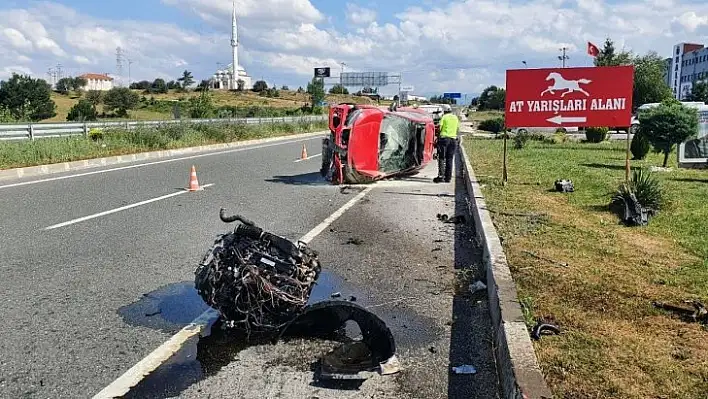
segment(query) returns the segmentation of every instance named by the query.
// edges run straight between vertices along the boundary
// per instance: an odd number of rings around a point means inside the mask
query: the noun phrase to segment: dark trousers
[[[451,181],[454,157],[457,145],[457,140],[450,138],[439,138],[437,143],[438,159],[438,177],[442,178],[446,181]]]

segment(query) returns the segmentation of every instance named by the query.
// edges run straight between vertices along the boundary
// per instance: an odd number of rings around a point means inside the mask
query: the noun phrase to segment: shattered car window
[[[379,154],[379,170],[383,172],[392,172],[407,169],[420,164],[418,157],[418,150],[422,145],[418,132],[419,130],[414,122],[397,115],[390,114],[385,116],[381,124]]]

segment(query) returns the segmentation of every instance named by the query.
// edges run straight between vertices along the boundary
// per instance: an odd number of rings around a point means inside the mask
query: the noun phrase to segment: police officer
[[[438,153],[438,176],[433,180],[435,183],[450,182],[452,177],[453,162],[457,144],[457,139],[459,131],[459,120],[457,116],[453,114],[450,105],[444,104],[444,114],[440,121],[440,130],[437,149]]]

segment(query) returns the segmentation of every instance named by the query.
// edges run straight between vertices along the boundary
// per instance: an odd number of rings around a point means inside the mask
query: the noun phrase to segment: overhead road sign
[[[314,68],[314,76],[315,78],[319,78],[330,77],[331,70],[330,67],[316,67],[318,68]]]
[[[507,128],[524,127],[616,127],[630,126],[631,118],[634,70],[633,66],[555,68],[506,70],[506,81],[505,123]]]
[[[444,93],[443,95],[443,99],[444,98],[458,99],[462,97],[461,93]]]

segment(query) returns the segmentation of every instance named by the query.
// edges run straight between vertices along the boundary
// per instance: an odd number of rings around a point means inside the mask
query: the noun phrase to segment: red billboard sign
[[[507,70],[506,77],[506,94],[505,115],[506,127],[621,127],[630,126],[631,120],[634,66],[614,66],[607,67],[554,68]]]

